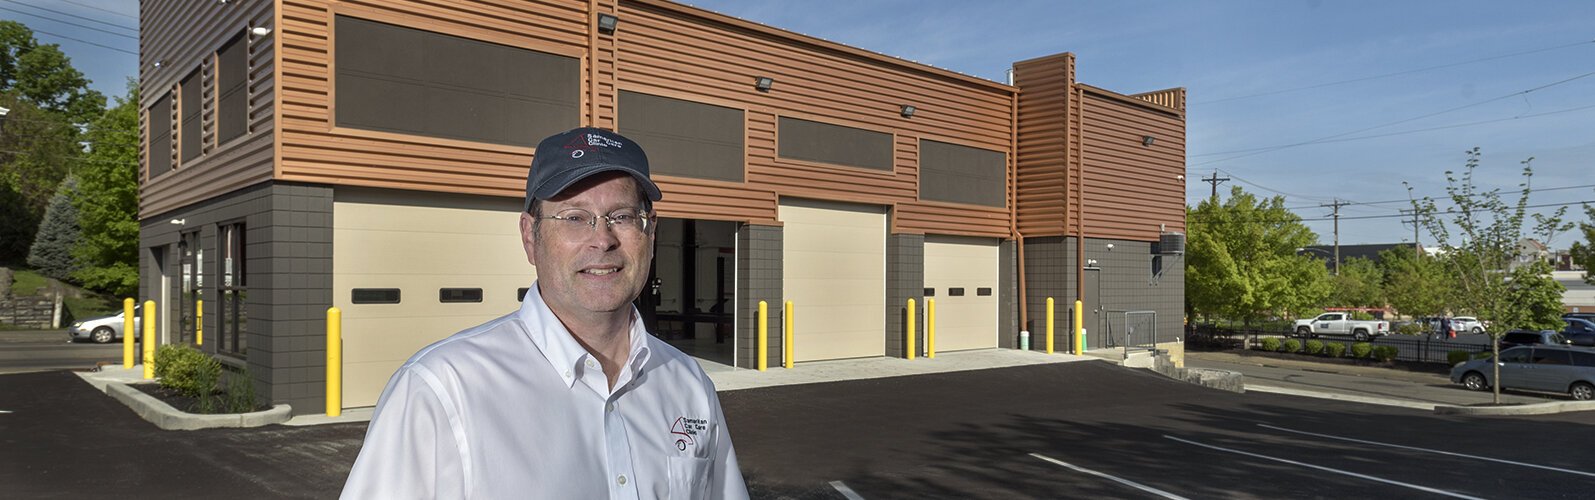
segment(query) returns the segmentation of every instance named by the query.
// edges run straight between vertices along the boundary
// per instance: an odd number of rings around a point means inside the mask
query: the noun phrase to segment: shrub
[[[1336,358],[1343,357],[1347,348],[1344,343],[1336,342],[1330,342],[1324,346],[1329,357]]]
[[[1325,346],[1324,342],[1317,340],[1310,340],[1305,343],[1306,353],[1310,355],[1320,355],[1324,353]]]
[[[1281,348],[1281,352],[1294,353],[1299,353],[1302,348],[1302,343],[1296,339],[1288,339],[1283,342]]]
[[[1372,357],[1381,362],[1389,362],[1395,359],[1399,353],[1399,348],[1392,346],[1375,346],[1372,351]]]
[[[248,371],[230,374],[226,390],[226,402],[225,406],[228,413],[245,413],[254,411],[257,406],[257,402],[253,380]]]
[[[1453,351],[1448,351],[1446,357],[1448,365],[1454,365],[1468,360],[1471,356],[1467,351],[1459,350],[1451,350]]]
[[[1269,351],[1278,351],[1281,346],[1281,342],[1278,338],[1270,337],[1264,337],[1261,341],[1262,350]]]
[[[1350,318],[1354,320],[1365,321],[1371,321],[1376,319],[1371,313],[1364,311],[1352,311],[1350,314]]]
[[[1406,323],[1397,328],[1396,333],[1404,335],[1422,335],[1425,331],[1424,325],[1417,323]]]
[[[185,396],[202,399],[214,392],[222,367],[216,360],[186,344],[168,344],[157,349],[155,357],[155,374],[161,386],[177,391]]]
[[[1351,353],[1352,357],[1360,359],[1368,358],[1372,353],[1373,347],[1370,343],[1364,342],[1356,342],[1351,347]]]

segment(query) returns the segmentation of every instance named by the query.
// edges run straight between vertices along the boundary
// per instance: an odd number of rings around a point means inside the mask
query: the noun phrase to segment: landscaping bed
[[[256,403],[252,408],[240,411],[233,411],[224,403],[218,401],[227,396],[219,391],[212,395],[212,411],[204,411],[200,399],[183,394],[177,390],[150,383],[142,383],[140,384],[130,384],[131,387],[155,398],[177,410],[188,413],[199,414],[245,413],[268,410],[270,406]]]

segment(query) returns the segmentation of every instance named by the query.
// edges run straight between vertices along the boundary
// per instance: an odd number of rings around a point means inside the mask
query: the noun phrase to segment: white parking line
[[[1093,475],[1110,480],[1156,495],[1173,500],[1189,500],[1184,497],[1165,491],[1154,488],[1131,481],[1077,466],[1045,456],[1034,453],[1030,453],[1031,456],[1077,471]]]
[[[1257,424],[1261,427],[1281,431],[1358,443],[1389,447],[1480,460],[1541,469],[1591,477],[1595,477],[1595,473],[1513,461],[1444,451],[1349,438],[1284,428],[1263,424]]]
[[[836,490],[849,500],[863,500],[865,499],[841,481],[831,481],[829,484]]]
[[[1263,455],[1244,451],[1221,447],[1192,441],[1164,434],[1165,438],[1184,443],[1211,449],[1305,467],[1327,472],[1355,477],[1359,478],[1418,490],[1445,496],[1475,500],[1484,500],[1479,497],[1475,497],[1424,486],[1401,482],[1383,478],[1345,471],[1317,465]]]

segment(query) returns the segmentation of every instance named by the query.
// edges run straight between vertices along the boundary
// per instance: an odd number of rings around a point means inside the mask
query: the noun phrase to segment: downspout
[[[1028,310],[1024,250],[1024,237],[1017,227],[1018,210],[1017,185],[1017,177],[1018,161],[1017,157],[1018,109],[1019,90],[1015,90],[1011,97],[1010,150],[1012,154],[1012,168],[1009,173],[1010,201],[1009,205],[1010,213],[1010,229],[1012,236],[1016,243],[1017,253],[1017,275],[1020,329],[1028,331]],[[1014,77],[1013,68],[1008,71],[1008,82],[1010,86],[1014,85]]]
[[[599,122],[598,83],[598,56],[599,52],[598,41],[598,0],[589,0],[588,4],[589,14],[588,66],[589,116],[588,126],[597,127]]]

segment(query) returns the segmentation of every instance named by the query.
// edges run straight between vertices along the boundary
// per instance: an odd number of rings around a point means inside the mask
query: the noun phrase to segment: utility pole
[[[1340,252],[1338,236],[1338,231],[1339,211],[1340,207],[1351,204],[1350,202],[1339,201],[1337,197],[1332,203],[1326,204],[1320,206],[1333,208],[1332,216],[1334,223],[1334,262],[1333,275],[1338,276],[1340,261]]]
[[[1409,221],[1403,221],[1403,223],[1410,223],[1413,227],[1414,232],[1413,243],[1414,241],[1415,258],[1421,257],[1422,249],[1418,239],[1419,235],[1420,222],[1419,217],[1419,211],[1416,209],[1407,210],[1406,208],[1399,211],[1404,215],[1410,214],[1413,218]]]
[[[1216,199],[1217,190],[1217,186],[1222,183],[1231,180],[1229,177],[1219,178],[1216,168],[1211,177],[1200,179],[1204,182],[1209,182],[1212,186],[1212,190],[1211,199]]]

